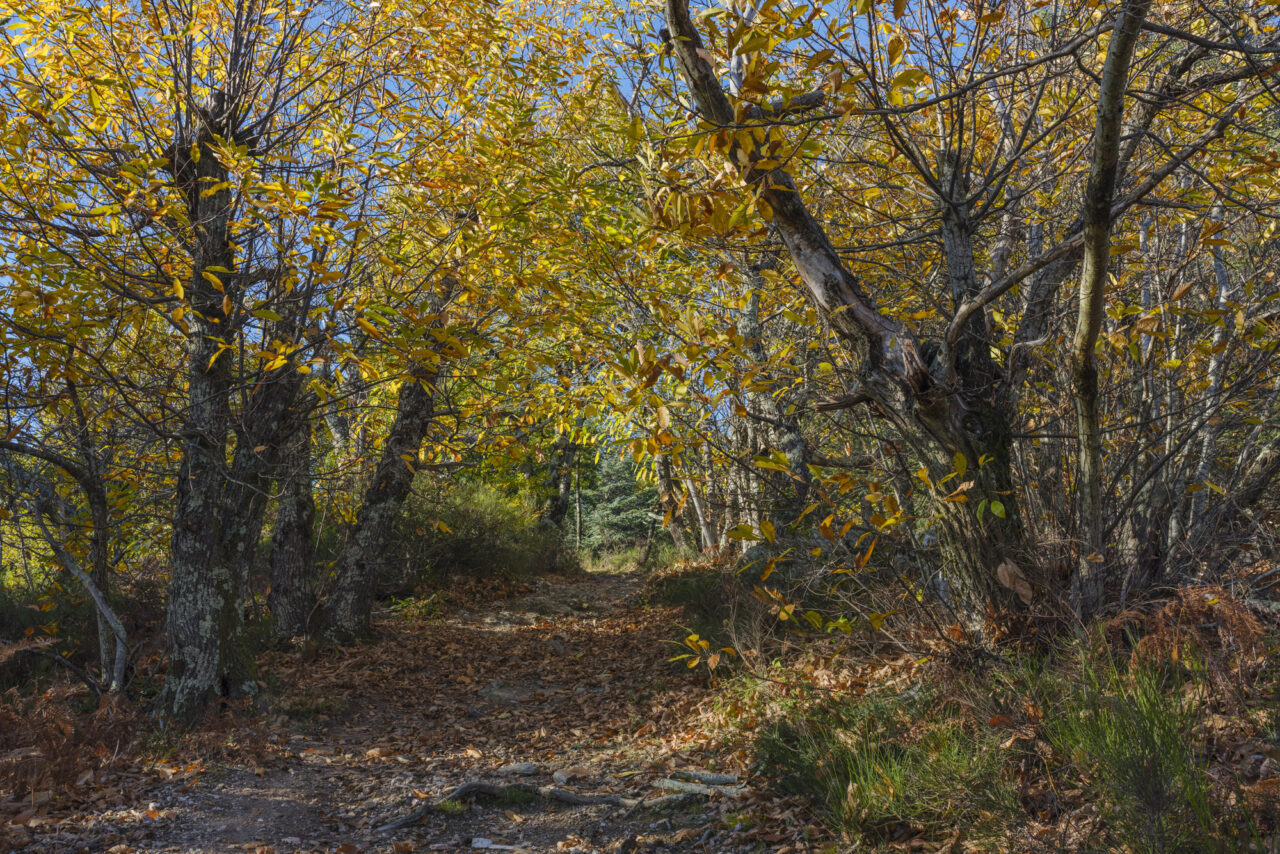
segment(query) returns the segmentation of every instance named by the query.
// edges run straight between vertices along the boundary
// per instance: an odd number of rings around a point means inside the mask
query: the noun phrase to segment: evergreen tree
[[[636,465],[628,458],[618,455],[611,450],[604,450],[597,466],[593,484],[583,490],[583,547],[596,554],[616,551],[641,544],[654,528],[654,515],[658,500],[656,487],[638,482]]]

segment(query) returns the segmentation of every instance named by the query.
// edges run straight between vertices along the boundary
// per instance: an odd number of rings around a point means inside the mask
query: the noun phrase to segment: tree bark
[[[233,355],[220,346],[232,320],[225,309],[229,281],[225,272],[236,268],[230,232],[233,201],[225,170],[213,150],[214,130],[200,125],[194,145],[174,140],[171,171],[186,195],[188,215],[192,224],[192,270],[186,289],[191,308],[186,344],[188,399],[182,430],[182,458],[178,473],[172,537],[172,573],[167,620],[168,675],[159,700],[160,710],[178,721],[190,722],[216,699],[253,690],[245,678],[249,663],[240,645],[242,621],[240,597],[247,568],[230,561],[224,547],[228,469],[226,459],[229,437]],[[218,288],[204,276],[206,272],[221,284]],[[193,147],[200,155],[194,159],[187,152]]]
[[[315,607],[315,580],[312,550],[313,527],[315,507],[311,472],[312,440],[310,426],[303,426],[285,450],[279,481],[279,494],[270,559],[270,586],[268,604],[272,617],[272,632],[277,639],[286,639],[308,633],[310,617]]]
[[[434,385],[437,369],[419,366],[400,384],[396,415],[383,447],[374,477],[366,492],[353,529],[337,561],[335,587],[328,603],[326,639],[338,643],[347,643],[370,636],[374,587],[384,558],[384,546],[393,528],[414,476],[413,466],[434,416]]]
[[[1126,0],[1120,11],[1108,49],[1099,94],[1092,163],[1084,198],[1084,253],[1081,273],[1077,323],[1072,345],[1073,385],[1080,458],[1078,472],[1080,520],[1080,544],[1071,584],[1071,599],[1077,618],[1085,621],[1101,605],[1106,581],[1106,545],[1104,538],[1102,446],[1098,402],[1098,373],[1095,350],[1101,327],[1110,259],[1112,212],[1122,138],[1125,95],[1133,53],[1151,0]]]

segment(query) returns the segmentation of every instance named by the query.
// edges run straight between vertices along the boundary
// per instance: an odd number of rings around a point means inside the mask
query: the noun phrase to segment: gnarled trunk
[[[820,223],[809,210],[791,175],[783,168],[758,167],[754,164],[770,160],[764,146],[741,134],[726,134],[725,161],[742,166],[744,180],[756,190],[772,212],[771,224],[783,242],[815,306],[844,345],[860,357],[858,401],[869,403],[895,426],[936,478],[953,470],[957,453],[964,456],[973,473],[973,486],[967,493],[969,507],[958,509],[939,502],[946,541],[959,562],[947,568],[953,572],[966,622],[984,621],[989,612],[1012,606],[1014,594],[997,583],[998,568],[1008,560],[1026,559],[1022,531],[1010,486],[1009,453],[1012,414],[996,406],[995,374],[985,316],[979,311],[959,312],[944,342],[920,342],[909,329],[882,311],[845,264]],[[721,87],[691,19],[687,0],[666,0],[666,18],[673,50],[703,119],[721,127],[736,126],[742,120]],[[954,201],[967,196],[962,170],[950,162],[944,169],[949,190],[943,220],[951,285],[956,301],[972,298],[978,290],[964,209]],[[998,526],[976,519],[976,506],[992,507],[997,500],[1005,508],[1005,519]]]

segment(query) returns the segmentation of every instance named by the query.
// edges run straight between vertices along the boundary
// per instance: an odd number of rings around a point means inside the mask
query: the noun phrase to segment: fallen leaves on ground
[[[714,792],[693,807],[664,813],[542,802],[465,804],[390,835],[372,831],[470,781],[490,778],[559,786],[573,791],[651,798],[664,794],[652,784],[682,770],[715,771],[748,778],[746,749],[714,731],[716,694],[703,674],[668,663],[679,610],[642,605],[638,575],[589,575],[475,591],[490,604],[463,610],[454,596],[439,617],[406,619],[389,615],[379,624],[377,641],[348,648],[270,653],[259,662],[265,689],[252,703],[209,719],[199,730],[164,747],[164,761],[145,756],[141,742],[92,797],[63,790],[35,808],[8,846],[39,850],[97,850],[331,852],[460,850],[483,838],[496,850],[559,851],[743,851],[757,848],[804,850],[816,831],[802,806],[752,791],[736,799]]]

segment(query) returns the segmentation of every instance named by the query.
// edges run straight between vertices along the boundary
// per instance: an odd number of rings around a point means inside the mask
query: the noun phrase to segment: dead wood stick
[[[514,794],[533,796],[546,800],[554,800],[576,806],[599,805],[632,806],[637,800],[613,794],[584,794],[547,786],[534,786],[523,784],[502,785],[473,781],[462,784],[438,800],[424,804],[405,816],[387,825],[377,828],[375,832],[385,832],[409,826],[418,822],[446,802],[456,801],[481,795],[498,798]]]

